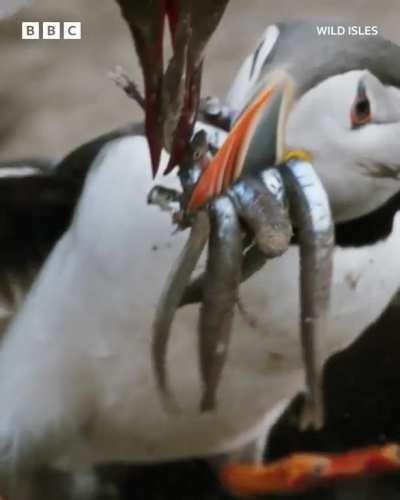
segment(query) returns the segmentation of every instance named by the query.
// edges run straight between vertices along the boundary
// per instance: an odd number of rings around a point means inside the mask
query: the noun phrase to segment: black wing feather
[[[0,162],[0,331],[2,319],[12,316],[56,242],[68,228],[90,167],[102,147],[112,140],[132,135],[143,135],[144,129],[142,123],[135,123],[103,135],[80,146],[71,152],[58,163],[47,159],[37,158]]]

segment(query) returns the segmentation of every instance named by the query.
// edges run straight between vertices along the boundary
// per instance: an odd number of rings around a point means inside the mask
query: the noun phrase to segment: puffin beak
[[[293,99],[293,83],[287,74],[279,72],[271,75],[268,79],[268,83],[261,87],[237,121],[224,143],[208,166],[196,185],[187,208],[188,212],[194,212],[207,202],[211,198],[218,195],[232,184],[243,173],[279,163],[283,160],[284,152],[284,134],[287,116]]]
[[[170,159],[164,174],[168,174],[173,168],[181,162],[188,144],[192,136],[200,101],[201,81],[205,49],[210,38],[218,25],[225,10],[229,0],[208,0],[196,1],[166,0],[168,16],[174,54],[165,73],[164,92],[163,135],[165,144],[170,153]],[[180,85],[176,85],[178,81],[182,81]]]
[[[160,159],[162,147],[161,134],[161,125],[159,117],[159,105],[163,74],[163,52],[164,20],[166,12],[166,5],[164,0],[154,2],[144,1],[118,0],[122,14],[129,26],[143,72],[145,99],[145,130],[149,145],[153,174],[156,175]]]
[[[170,153],[170,160],[165,173],[169,172],[181,159],[191,137],[200,101],[200,88],[204,51],[208,41],[218,25],[229,0],[202,0],[201,2],[176,0],[118,0],[122,14],[129,26],[143,72],[145,97],[145,129],[150,151],[153,175],[157,174],[162,148],[165,147]],[[167,17],[171,35],[173,54],[164,72],[163,48],[165,20]]]

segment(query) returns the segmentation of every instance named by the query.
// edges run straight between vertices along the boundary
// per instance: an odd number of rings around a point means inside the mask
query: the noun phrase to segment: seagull
[[[102,138],[80,148],[51,169],[52,175],[70,190],[61,231],[52,235],[39,271],[3,333],[0,353],[0,484],[5,484],[11,498],[34,499],[34,471],[43,466],[78,472],[108,462],[148,463],[193,457],[245,456],[248,450],[262,452],[270,429],[304,381],[298,337],[299,326],[298,251],[295,242],[284,256],[271,262],[241,287],[241,314],[236,315],[231,347],[221,385],[218,409],[202,415],[198,410],[202,382],[197,369],[196,306],[191,304],[178,312],[168,356],[171,378],[181,409],[177,414],[166,410],[157,392],[150,359],[152,322],[159,295],[168,273],[184,243],[184,234],[173,232],[168,213],[147,204],[147,195],[154,186],[151,155],[144,135],[133,131]],[[331,320],[324,341],[328,352],[336,352],[352,342],[380,315],[400,285],[400,262],[397,256],[400,243],[399,195],[400,69],[392,62],[399,60],[400,48],[384,39],[317,38],[313,22],[282,23],[268,28],[254,53],[244,63],[226,100],[235,117],[273,73],[283,70],[292,78],[296,91],[282,134],[287,151],[307,151],[328,192],[336,225],[336,242]],[[265,124],[265,142],[276,135],[279,122]],[[177,186],[177,177],[173,172],[165,180]],[[29,177],[20,175],[21,190]],[[162,164],[168,165],[168,155],[163,151]]]

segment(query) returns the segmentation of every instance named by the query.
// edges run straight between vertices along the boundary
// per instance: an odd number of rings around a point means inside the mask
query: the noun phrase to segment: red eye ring
[[[370,102],[367,95],[365,85],[363,81],[359,81],[358,90],[357,95],[352,107],[351,112],[351,118],[352,128],[357,128],[362,126],[366,124],[371,121],[371,111]]]

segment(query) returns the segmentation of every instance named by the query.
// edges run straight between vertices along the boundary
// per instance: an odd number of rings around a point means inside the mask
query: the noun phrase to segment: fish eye
[[[194,152],[193,157],[195,161],[199,160],[201,156],[201,151],[198,150]]]

